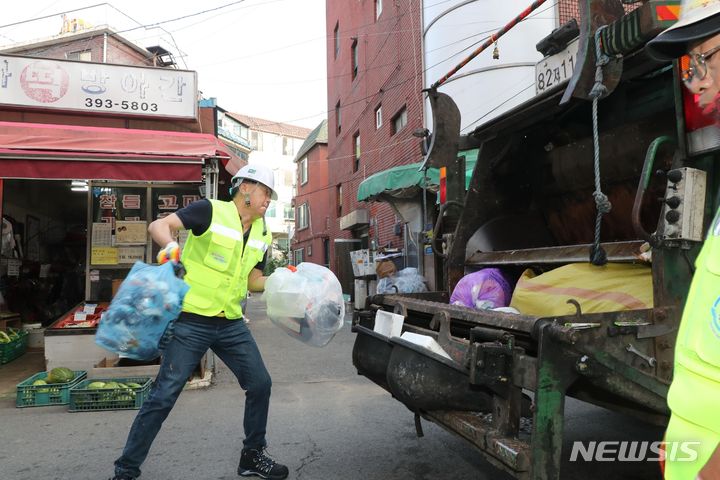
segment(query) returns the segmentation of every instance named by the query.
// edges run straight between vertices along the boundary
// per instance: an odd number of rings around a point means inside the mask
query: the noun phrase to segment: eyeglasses
[[[689,84],[696,78],[699,80],[703,80],[707,75],[708,69],[706,62],[716,53],[720,50],[720,45],[719,45],[703,53],[691,53],[681,59],[681,78],[684,83]]]

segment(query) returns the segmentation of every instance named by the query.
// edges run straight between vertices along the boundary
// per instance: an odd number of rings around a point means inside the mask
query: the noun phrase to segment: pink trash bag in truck
[[[512,289],[509,282],[500,270],[496,268],[487,268],[471,273],[463,277],[458,283],[453,291],[449,302],[454,305],[460,305],[477,309],[491,309],[508,306],[510,302],[512,294]]]

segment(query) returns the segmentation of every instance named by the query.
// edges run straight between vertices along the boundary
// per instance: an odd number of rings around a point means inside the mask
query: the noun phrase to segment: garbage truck
[[[371,295],[353,317],[353,363],[358,371],[408,407],[420,435],[424,418],[470,442],[490,463],[520,479],[560,479],[565,402],[568,396],[663,427],[670,418],[666,398],[672,377],[675,340],[696,257],[718,204],[720,130],[700,110],[681,82],[681,62],[658,63],[645,52],[644,45],[672,23],[664,13],[677,10],[680,2],[651,0],[628,12],[620,0],[580,0],[577,23],[560,26],[537,45],[549,66],[574,41],[579,43],[572,77],[461,136],[459,111],[452,98],[432,88],[428,90],[434,128],[426,142],[426,166],[438,168],[447,176],[429,242],[435,257],[437,292]],[[488,268],[501,270],[513,288],[511,306],[521,304],[523,308],[478,309],[449,302],[453,291],[465,275]],[[478,157],[467,188],[464,162],[470,151]],[[399,317],[402,330],[392,333],[379,322]],[[637,287],[649,300],[624,302]],[[615,298],[602,306],[593,302],[593,296]]]

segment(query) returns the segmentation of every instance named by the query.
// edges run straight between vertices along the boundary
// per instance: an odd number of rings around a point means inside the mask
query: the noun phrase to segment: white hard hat
[[[261,164],[253,164],[242,167],[232,178],[231,183],[232,187],[236,187],[239,186],[241,180],[247,180],[259,183],[267,187],[271,190],[271,199],[276,200],[278,198],[274,188],[274,174],[272,170],[266,166]]]
[[[679,20],[674,25],[662,32],[647,44],[646,49],[654,57],[661,60],[670,60],[678,58],[687,53],[689,43],[720,33],[720,0],[683,0],[680,7]]]

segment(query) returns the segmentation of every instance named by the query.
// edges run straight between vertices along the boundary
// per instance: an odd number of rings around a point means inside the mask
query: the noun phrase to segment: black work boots
[[[243,449],[238,469],[238,474],[242,476],[258,476],[265,479],[280,480],[287,478],[289,472],[287,467],[276,462],[265,453],[264,449]]]

